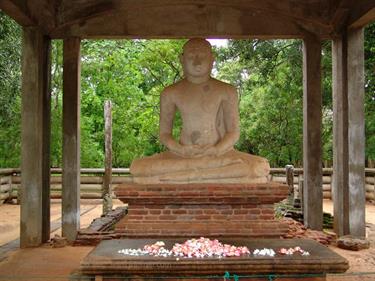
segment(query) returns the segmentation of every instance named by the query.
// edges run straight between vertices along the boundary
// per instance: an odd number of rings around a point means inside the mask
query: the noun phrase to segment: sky
[[[226,47],[228,43],[228,40],[226,39],[207,39],[211,44],[212,46],[221,47]]]

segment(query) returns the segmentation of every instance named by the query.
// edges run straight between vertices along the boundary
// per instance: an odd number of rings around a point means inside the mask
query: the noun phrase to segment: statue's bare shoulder
[[[237,98],[237,92],[236,88],[232,85],[228,83],[218,80],[214,78],[211,78],[211,80],[213,84],[217,90],[216,91],[220,93],[223,97],[225,99],[230,99]]]
[[[181,80],[169,86],[168,86],[162,91],[161,96],[162,99],[172,100],[176,98],[177,98],[177,96],[183,92],[183,80]]]

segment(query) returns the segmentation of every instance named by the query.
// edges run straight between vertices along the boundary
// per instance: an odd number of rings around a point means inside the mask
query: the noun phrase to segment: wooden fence
[[[81,169],[81,177],[80,194],[82,199],[93,199],[102,198],[104,169],[88,168],[90,169]],[[14,199],[18,199],[18,192],[20,189],[21,178],[19,169],[0,169],[0,179],[1,183],[0,188],[0,204],[8,200]],[[61,198],[62,182],[62,175],[61,177],[62,170],[59,168],[52,168],[51,171],[50,190],[51,194],[51,198]],[[114,185],[131,181],[130,180],[129,168],[112,168],[112,184]]]
[[[81,189],[80,191],[82,199],[93,199],[102,198],[103,187],[104,169],[81,169]],[[20,189],[20,169],[0,169],[0,204],[12,199],[18,199],[18,192]],[[62,179],[61,174],[62,170],[54,167],[51,171],[51,198],[61,198],[61,187]],[[375,193],[374,189],[375,181],[375,169],[366,168],[366,200],[375,200]],[[131,180],[128,168],[112,168],[112,185],[128,182]],[[323,194],[324,198],[331,198],[332,174],[332,169],[326,168],[328,169],[323,169]],[[272,168],[270,175],[271,180],[279,182],[286,183],[286,168]],[[303,169],[299,168],[294,168],[293,175],[294,189],[297,193],[301,189],[303,181]]]
[[[375,168],[365,168],[365,177],[366,201],[375,200]],[[332,178],[333,168],[324,168],[323,171],[322,185],[323,191],[323,198],[328,199],[332,199]],[[295,168],[293,171],[294,176],[293,177],[294,188],[295,192],[299,192],[303,187],[303,168]],[[286,168],[271,168],[270,176],[272,181],[274,181],[286,183]]]

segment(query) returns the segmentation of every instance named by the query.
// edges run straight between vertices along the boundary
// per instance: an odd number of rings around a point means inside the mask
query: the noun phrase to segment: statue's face
[[[212,69],[213,63],[213,56],[211,50],[205,46],[203,46],[198,44],[194,46],[190,46],[185,49],[181,59],[185,73],[185,75],[189,75],[195,77],[206,76],[210,74]]]

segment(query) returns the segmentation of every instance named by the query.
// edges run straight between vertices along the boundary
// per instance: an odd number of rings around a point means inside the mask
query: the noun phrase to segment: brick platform
[[[271,182],[260,184],[218,184],[150,185],[128,184],[119,185],[115,190],[117,198],[128,204],[128,215],[116,224],[115,232],[129,238],[142,237],[190,237],[195,236],[218,237],[279,237],[288,231],[288,226],[274,219],[273,203],[283,200],[288,195],[288,185]]]

